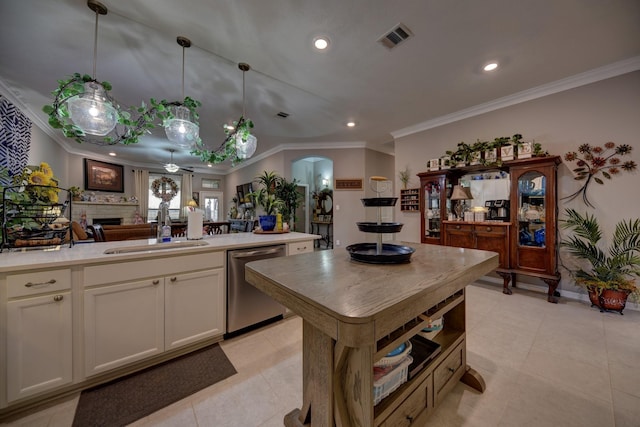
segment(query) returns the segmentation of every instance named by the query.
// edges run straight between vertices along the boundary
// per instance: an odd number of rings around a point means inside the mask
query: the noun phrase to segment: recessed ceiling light
[[[493,62],[486,64],[483,69],[485,70],[483,71],[493,71],[497,69],[498,67],[498,63],[497,62]]]
[[[108,154],[111,156],[115,157],[116,156],[118,155],[114,152],[109,152]]]
[[[318,50],[326,50],[329,46],[330,41],[329,40],[326,36],[315,37],[313,43],[314,47]]]
[[[356,123],[352,121],[348,122],[347,121],[347,126],[350,127],[355,127],[356,125]]]

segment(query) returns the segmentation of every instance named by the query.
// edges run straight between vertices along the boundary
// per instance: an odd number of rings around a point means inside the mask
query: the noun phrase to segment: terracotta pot
[[[624,308],[625,308],[627,299],[630,292],[625,290],[620,290],[604,289],[599,296],[596,291],[589,289],[589,297],[592,304],[598,307],[603,311],[607,310],[610,311],[618,311],[621,315]]]

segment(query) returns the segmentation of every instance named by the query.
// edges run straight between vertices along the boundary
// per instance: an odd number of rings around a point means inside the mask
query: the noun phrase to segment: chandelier
[[[164,165],[165,170],[170,173],[174,173],[179,171],[179,166],[173,162],[173,154],[175,150],[174,149],[170,149],[171,156],[170,163]]]
[[[183,37],[178,37],[178,42],[183,48],[183,100],[171,102],[164,100],[159,101],[153,98],[148,101],[142,101],[140,105],[122,109],[108,93],[113,88],[109,82],[96,80],[98,15],[107,15],[107,7],[95,0],[87,0],[88,7],[96,13],[94,49],[93,76],[77,73],[66,79],[58,80],[58,87],[51,93],[54,97],[52,104],[43,106],[42,110],[48,115],[48,123],[52,128],[61,130],[65,137],[72,138],[79,143],[88,142],[100,145],[129,144],[137,143],[142,135],[146,134],[159,123],[168,124],[166,131],[169,138],[181,146],[196,146],[201,143],[198,130],[196,109],[202,104],[198,101],[184,96],[184,48],[190,46],[191,42]],[[182,134],[181,130],[185,130],[183,139],[177,139],[169,136],[173,129],[172,124],[176,125],[177,133]]]
[[[250,119],[246,118],[245,109],[245,73],[251,69],[250,65],[246,63],[239,63],[238,67],[243,73],[242,106],[242,114],[238,120],[233,122],[233,127],[226,124],[222,126],[227,137],[216,150],[211,151],[205,148],[200,144],[196,145],[192,153],[198,155],[202,161],[212,164],[221,163],[230,158],[232,165],[251,157],[255,153],[257,146],[257,139],[251,132],[254,127],[253,123]]]
[[[173,108],[174,114],[172,118],[168,118],[164,122],[165,131],[168,139],[182,148],[192,148],[199,138],[199,125],[191,121],[191,116],[189,108],[185,107],[183,103],[177,103]],[[185,99],[184,92],[185,58],[185,49],[191,47],[191,41],[185,37],[179,36],[176,41],[182,48],[183,53],[182,62],[182,99]]]
[[[236,137],[235,135],[237,157],[243,160],[251,157],[255,153],[257,146],[257,138],[249,132],[251,127],[247,126],[241,126],[240,122],[244,122],[246,116],[245,111],[245,73],[250,70],[250,65],[246,63],[240,63],[238,66],[243,73],[242,105],[243,107],[242,115],[236,128]]]
[[[104,136],[111,132],[115,127],[118,120],[118,114],[116,109],[111,103],[104,86],[96,80],[97,51],[98,35],[98,21],[99,15],[107,15],[107,9],[104,5],[94,0],[89,0],[87,4],[89,8],[95,12],[94,48],[93,65],[93,75],[91,79],[84,82],[82,93],[71,97],[66,101],[70,119],[83,132],[91,135]]]

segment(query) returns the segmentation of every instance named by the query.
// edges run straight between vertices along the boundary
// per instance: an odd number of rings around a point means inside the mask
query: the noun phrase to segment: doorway
[[[202,209],[204,213],[204,221],[211,221],[218,222],[223,220],[223,214],[224,210],[223,205],[223,192],[217,191],[200,191],[200,209]]]
[[[299,186],[298,191],[302,194],[304,198],[299,210],[296,211],[296,230],[307,232],[312,229],[311,224],[313,217],[316,200],[313,196],[323,191],[333,190],[333,162],[330,158],[317,156],[308,156],[292,161],[292,178],[297,180]],[[334,223],[334,217],[330,220]],[[304,226],[301,224],[304,220]]]

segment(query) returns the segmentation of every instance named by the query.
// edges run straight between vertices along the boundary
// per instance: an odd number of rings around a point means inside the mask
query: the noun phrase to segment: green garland
[[[170,107],[183,105],[188,108],[196,124],[199,116],[196,110],[202,103],[187,97],[181,102],[169,102],[165,100],[158,101],[151,98],[148,105],[143,101],[139,107],[130,107],[128,111],[122,110],[115,100],[108,93],[112,88],[111,84],[105,81],[100,82],[87,75],[76,73],[70,78],[65,80],[58,80],[58,86],[51,94],[55,96],[53,103],[44,106],[43,110],[49,117],[48,121],[50,126],[55,129],[61,129],[65,136],[74,139],[79,143],[89,142],[107,145],[123,144],[127,145],[137,143],[141,136],[156,127],[155,121],[163,121],[174,117]],[[118,111],[118,123],[122,127],[114,129],[114,135],[99,138],[87,135],[84,131],[71,122],[66,102],[69,98],[82,94],[84,90],[84,83],[95,82],[103,87],[107,98]],[[199,137],[196,144],[202,144]]]

